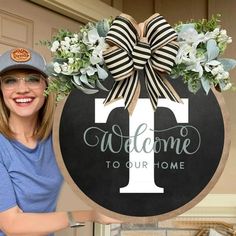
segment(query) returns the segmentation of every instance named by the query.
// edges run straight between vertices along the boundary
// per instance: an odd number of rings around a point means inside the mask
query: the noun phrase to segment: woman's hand
[[[93,215],[94,219],[93,221],[101,224],[120,224],[123,223],[119,220],[112,218],[111,218],[100,213],[96,211],[93,211]]]
[[[76,222],[87,222],[89,221],[104,224],[110,224],[115,223],[113,224],[118,224],[122,223],[121,221],[104,215],[99,212],[93,210],[91,211],[73,211],[72,213],[73,217]]]

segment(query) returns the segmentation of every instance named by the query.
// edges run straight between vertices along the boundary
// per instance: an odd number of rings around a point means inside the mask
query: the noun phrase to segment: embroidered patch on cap
[[[29,60],[30,60],[31,56],[31,54],[29,50],[22,48],[16,48],[18,49],[14,49],[11,53],[11,56],[12,60],[16,61],[17,62],[25,62]]]

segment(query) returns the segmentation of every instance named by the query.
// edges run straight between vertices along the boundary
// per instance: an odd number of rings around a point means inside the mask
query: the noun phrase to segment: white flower
[[[89,41],[88,34],[87,32],[83,32],[83,36],[82,41],[86,46],[89,51],[94,49],[95,48],[95,44],[93,42]]]
[[[90,56],[90,61],[92,65],[95,65],[103,62],[96,54],[95,56],[93,52],[91,58]]]
[[[103,51],[106,47],[106,44],[104,38],[99,38],[98,43],[98,45],[96,46],[94,45],[89,48],[93,48],[92,54],[90,58],[90,61],[92,65],[101,64],[101,65],[104,64]]]
[[[74,58],[68,58],[68,62],[69,64],[73,64],[74,62]]]
[[[61,41],[61,46],[62,50],[67,51],[68,51],[68,50],[70,47],[70,42],[68,41]]]
[[[69,47],[65,46],[67,45],[62,45],[61,48],[63,51],[68,52]]]
[[[192,64],[192,62],[196,60],[196,48],[191,46],[188,44],[184,42],[180,42],[179,45],[179,50],[175,59],[176,64],[186,63],[188,65]]]
[[[223,36],[227,36],[227,31],[224,29],[223,28],[220,32],[221,35]]]
[[[71,43],[74,44],[78,42],[78,39],[74,38],[71,38]]]
[[[61,66],[61,68],[63,72],[67,72],[68,70],[68,64],[64,62]]]
[[[98,33],[96,28],[91,29],[93,30],[88,31],[88,40],[91,44],[95,44],[100,38],[99,34]]]
[[[72,42],[71,41],[71,40],[68,36],[63,39],[68,43]]]
[[[230,83],[228,83],[222,88],[220,88],[224,91],[225,91],[231,88],[232,87],[232,83],[228,82]]]
[[[218,66],[214,68],[210,71],[208,72],[212,72],[210,73],[214,76],[217,75],[220,71],[220,67]]]
[[[89,66],[85,68],[81,68],[80,70],[81,74],[87,74],[89,76],[94,75],[97,71],[97,69],[91,66]]]
[[[224,80],[229,78],[229,72],[225,71],[223,66],[220,62],[216,60],[212,60],[212,61],[206,63],[204,67],[205,67],[206,72],[211,72],[212,75],[216,77],[215,78],[217,81]]]
[[[78,42],[78,34],[74,34],[74,37],[71,38],[71,43],[74,44]]]
[[[71,66],[64,62],[61,66],[62,72],[61,73],[65,75],[71,75],[72,72],[73,74],[73,68]]]
[[[222,77],[225,79],[228,79],[229,77],[229,72],[225,71],[222,73]]]
[[[192,70],[190,71],[196,72],[198,73],[198,77],[201,78],[203,74],[203,67],[201,66],[201,62],[200,60],[196,60],[192,65],[190,65],[185,69],[190,70]]]
[[[60,44],[60,42],[56,40],[56,41],[53,42],[52,47],[58,48]]]
[[[73,37],[78,40],[79,36],[76,32],[75,34],[74,32]]]
[[[180,38],[184,40],[188,43],[192,43],[196,41],[197,41],[198,35],[197,31],[194,29],[193,28],[189,28],[189,29],[185,31],[180,33],[179,36]]]
[[[94,45],[93,44],[93,43],[90,42],[88,38],[88,32],[83,32],[83,36],[82,41],[88,48]]]
[[[227,31],[223,29],[222,31],[221,29],[219,36],[218,37],[218,41],[222,43],[228,43],[228,44],[232,42],[232,38],[227,35]]]
[[[80,46],[78,44],[77,44],[70,45],[70,49],[69,47],[70,52],[75,53],[79,53],[80,51]]]
[[[218,75],[214,78],[217,80],[218,80],[218,81],[227,79],[229,76],[229,72],[223,71],[223,72],[216,74]]]
[[[215,28],[213,31],[209,32],[207,32],[204,36],[204,42],[205,42],[211,39],[216,39],[220,32],[220,29],[219,28]]]
[[[230,37],[228,37],[227,41],[228,45],[230,43],[232,43],[232,38]]]
[[[216,36],[219,34],[220,30],[220,28],[218,27],[213,30],[215,31],[213,31]]]
[[[71,39],[71,44],[73,44],[78,43],[79,39],[79,35],[75,33],[74,35],[73,33],[73,37]]]
[[[100,58],[100,64],[103,64],[104,59],[103,58],[103,52],[107,46],[106,42],[105,44],[105,40],[104,38],[100,38],[98,42],[98,44],[94,49],[92,54],[95,56],[98,56],[96,57]]]
[[[203,34],[197,34],[199,33],[195,30],[194,25],[195,24],[187,24],[183,25],[178,35],[178,41],[184,41],[189,44],[195,43],[195,45],[198,41],[202,41],[200,40],[203,36]]]
[[[61,72],[61,68],[59,63],[58,62],[54,62],[56,63],[53,63],[54,71],[59,74]]]
[[[216,60],[212,60],[212,61],[207,62],[204,67],[206,71],[206,72],[210,72],[215,68],[217,71],[215,72],[216,71],[212,72],[217,74],[218,72],[218,69],[216,69],[221,63],[220,62]]]
[[[60,45],[59,41],[55,41],[52,43],[51,52],[56,52]]]
[[[223,90],[224,86],[227,90],[231,85],[229,83],[229,72],[236,64],[236,60],[224,58],[218,59],[218,57],[226,48],[228,43],[232,42],[232,39],[227,34],[226,30],[221,30],[218,26],[213,29],[207,25],[205,25],[205,21],[200,21],[195,23],[181,24],[176,27],[176,31],[178,32],[178,36],[177,40],[179,45],[179,49],[175,59],[175,64],[173,68],[173,75],[177,76],[181,75],[187,82],[191,92],[196,93],[200,87],[194,88],[194,81],[190,78],[195,78],[199,80],[206,93],[208,93],[211,85],[219,85],[221,90]],[[216,19],[212,18],[211,22],[216,23]],[[211,29],[206,32],[205,28]],[[203,29],[201,32],[198,30],[202,28]],[[201,27],[196,27],[197,26],[201,26]]]

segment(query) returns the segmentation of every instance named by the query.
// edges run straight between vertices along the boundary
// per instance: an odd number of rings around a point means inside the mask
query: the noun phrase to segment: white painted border
[[[182,214],[181,216],[186,217],[193,217],[197,216],[206,217],[236,217],[236,194],[208,194],[205,198],[194,207],[188,211]]]
[[[110,225],[104,225],[96,223],[95,224],[95,228],[94,232],[95,232],[94,236],[109,236],[111,235],[110,230]]]
[[[192,220],[193,218],[190,217],[199,217],[203,218],[212,217],[230,217],[235,218],[236,216],[236,194],[208,194],[205,198],[194,207],[188,211],[178,217],[184,217],[185,219],[189,216]],[[110,226],[106,225],[96,224],[95,229],[95,236],[111,236],[110,230]]]
[[[197,207],[236,207],[236,194],[209,194],[200,202],[195,206]]]

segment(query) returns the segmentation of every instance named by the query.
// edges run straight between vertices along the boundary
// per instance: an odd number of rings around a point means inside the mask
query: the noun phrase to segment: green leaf
[[[106,19],[104,19],[98,22],[96,27],[98,32],[99,36],[104,37],[106,36],[110,28],[110,25],[108,20]]]
[[[225,71],[229,71],[235,67],[236,65],[236,60],[227,58],[219,58],[218,61],[222,63],[223,66]]]
[[[94,88],[94,86],[90,84],[88,80],[86,75],[81,75],[80,77],[80,81],[86,85],[91,88]]]
[[[219,51],[220,51],[215,40],[214,39],[210,39],[209,41],[208,39],[207,45],[207,49],[208,61],[214,60],[219,55]]]
[[[201,77],[201,82],[202,86],[208,96],[209,90],[210,92],[211,85],[208,80],[204,77]]]
[[[98,78],[96,81],[96,83],[97,87],[102,90],[107,91],[109,90],[105,88],[107,87],[104,87],[100,81],[99,80]]]
[[[50,63],[46,65],[46,74],[49,76],[54,76],[55,73],[53,63]]]
[[[196,94],[199,89],[200,89],[201,85],[200,81],[198,80],[190,80],[192,79],[188,80],[188,87],[189,91],[195,94]]]
[[[99,90],[94,89],[90,89],[83,87],[85,86],[75,84],[73,81],[72,82],[75,86],[77,88],[86,94],[94,94],[98,92]]]

